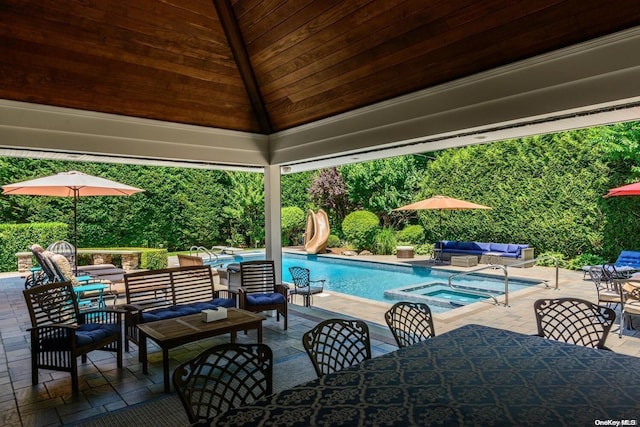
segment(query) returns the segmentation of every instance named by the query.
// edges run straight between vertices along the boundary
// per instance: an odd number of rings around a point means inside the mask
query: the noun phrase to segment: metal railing
[[[470,275],[488,269],[501,269],[504,274],[504,295],[505,299],[504,306],[509,306],[509,275],[508,268],[535,263],[541,260],[550,259],[554,260],[555,268],[555,290],[559,289],[559,263],[558,259],[552,256],[543,256],[530,260],[522,261],[507,265],[497,264],[491,264],[475,269],[450,275],[448,279],[448,284],[451,289],[455,290],[461,288],[453,284],[453,279],[459,277]],[[475,291],[464,287],[464,292],[481,296],[485,296],[493,299],[497,306],[499,303],[496,297],[489,292]],[[546,288],[549,288],[548,280],[542,280]]]
[[[206,248],[202,246],[192,246],[189,250],[189,254],[191,255],[203,257],[202,253],[208,256],[209,263],[215,263],[215,264],[219,263],[219,259],[217,254],[210,251]]]

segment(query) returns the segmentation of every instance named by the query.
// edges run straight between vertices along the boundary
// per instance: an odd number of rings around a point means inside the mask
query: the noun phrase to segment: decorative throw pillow
[[[62,275],[65,281],[70,281],[74,287],[80,285],[80,284],[73,273],[71,266],[69,262],[63,255],[57,254],[52,254],[50,258],[58,267],[58,269]]]

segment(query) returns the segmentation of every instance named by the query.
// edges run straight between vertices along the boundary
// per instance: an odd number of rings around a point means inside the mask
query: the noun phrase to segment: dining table
[[[221,426],[375,426],[530,425],[576,426],[621,425],[636,425],[640,416],[640,358],[608,351],[584,347],[502,329],[473,324],[463,326],[432,338],[365,361],[360,364],[274,394],[245,406],[232,409],[213,419],[210,425]],[[277,371],[277,364],[273,375],[288,375]]]

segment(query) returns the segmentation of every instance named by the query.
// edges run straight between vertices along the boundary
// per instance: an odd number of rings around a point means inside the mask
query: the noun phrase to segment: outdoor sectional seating
[[[212,270],[210,266],[190,266],[144,271],[126,274],[125,279],[126,305],[120,306],[126,310],[125,317],[125,349],[128,350],[128,341],[139,345],[139,337],[137,325],[148,322],[199,313],[206,309],[214,309],[218,307],[237,307],[236,294],[225,289],[215,290]]]
[[[450,261],[452,256],[472,255],[478,257],[478,262],[482,264],[499,264],[508,265],[534,259],[534,248],[526,244],[511,244],[488,242],[462,241],[449,241],[446,240],[438,242],[438,247],[441,248],[441,256],[443,261]],[[522,266],[530,267],[533,263],[528,263]]]

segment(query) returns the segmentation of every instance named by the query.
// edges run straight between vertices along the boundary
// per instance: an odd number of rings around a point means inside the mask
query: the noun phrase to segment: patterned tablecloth
[[[537,337],[476,325],[467,325],[424,342],[366,361],[360,365],[284,391],[248,406],[232,410],[216,419],[212,425],[325,426],[347,425],[352,426],[500,425],[566,425],[575,426],[612,425],[609,420],[635,426],[640,416],[640,358],[556,342]]]

